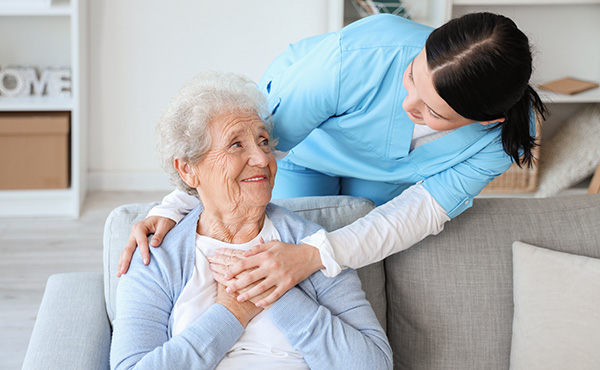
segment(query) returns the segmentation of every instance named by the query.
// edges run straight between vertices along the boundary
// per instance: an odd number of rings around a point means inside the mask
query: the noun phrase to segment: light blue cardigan
[[[472,205],[472,199],[492,180],[510,167],[513,160],[504,152],[500,139],[500,129],[489,130],[487,126],[476,123],[462,127],[447,135],[410,151],[414,123],[408,117],[401,104],[408,93],[402,84],[403,73],[415,56],[421,51],[432,28],[389,14],[381,14],[362,19],[337,32],[308,38],[292,45],[271,64],[259,82],[259,86],[267,98],[274,122],[274,137],[279,139],[277,149],[292,152],[283,160],[329,175],[393,183],[405,188],[420,181],[452,219]],[[532,115],[530,130],[535,136],[535,122]]]
[[[223,305],[214,304],[199,318],[180,334],[172,338],[172,309],[187,282],[192,276],[195,260],[196,225],[203,206],[199,206],[187,215],[165,238],[160,248],[151,248],[152,257],[149,266],[144,266],[139,253],[134,254],[129,271],[119,282],[116,299],[116,314],[111,351],[111,369],[141,368],[146,369],[213,369],[243,333],[243,327]],[[268,311],[270,318],[284,333],[294,348],[300,352],[311,369],[392,369],[392,354],[388,341],[361,289],[361,283],[355,271],[347,269],[335,278],[327,278],[319,271],[282,296]],[[299,243],[302,238],[316,232],[320,227],[281,207],[269,203],[266,212],[284,242]]]

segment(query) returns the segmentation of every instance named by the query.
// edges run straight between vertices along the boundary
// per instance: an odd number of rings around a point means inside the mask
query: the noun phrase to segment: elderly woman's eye
[[[240,148],[242,147],[241,142],[235,142],[233,143],[232,143],[230,147],[233,148]]]
[[[263,139],[260,143],[260,145],[267,146],[269,145],[269,140],[267,139]]]

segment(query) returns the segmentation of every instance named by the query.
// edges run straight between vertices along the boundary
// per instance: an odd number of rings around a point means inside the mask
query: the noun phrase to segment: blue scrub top
[[[286,159],[297,165],[330,175],[399,184],[407,187],[420,181],[452,219],[471,206],[473,198],[492,180],[510,167],[513,160],[504,152],[500,139],[500,130],[476,123],[462,127],[438,139],[410,151],[414,123],[408,117],[401,105],[407,93],[402,83],[403,72],[422,49],[432,28],[390,14],[381,14],[359,20],[337,32],[311,37],[292,45],[270,65],[258,85],[266,96],[274,123],[274,137],[279,139],[277,149],[291,152]],[[535,125],[532,118],[531,128],[535,133]]]

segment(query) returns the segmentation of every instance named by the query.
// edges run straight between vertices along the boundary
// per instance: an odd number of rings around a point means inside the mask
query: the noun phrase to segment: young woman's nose
[[[418,110],[420,110],[420,105],[421,101],[418,97],[414,92],[409,91],[408,95],[407,95],[402,104],[403,109],[407,112]]]

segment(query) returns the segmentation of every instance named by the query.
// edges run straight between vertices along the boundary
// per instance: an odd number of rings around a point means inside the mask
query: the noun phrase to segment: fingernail
[[[232,291],[230,287],[227,287],[226,290],[227,293],[232,293]]]
[[[144,264],[146,265],[150,262],[149,261],[146,257],[144,260]]]

